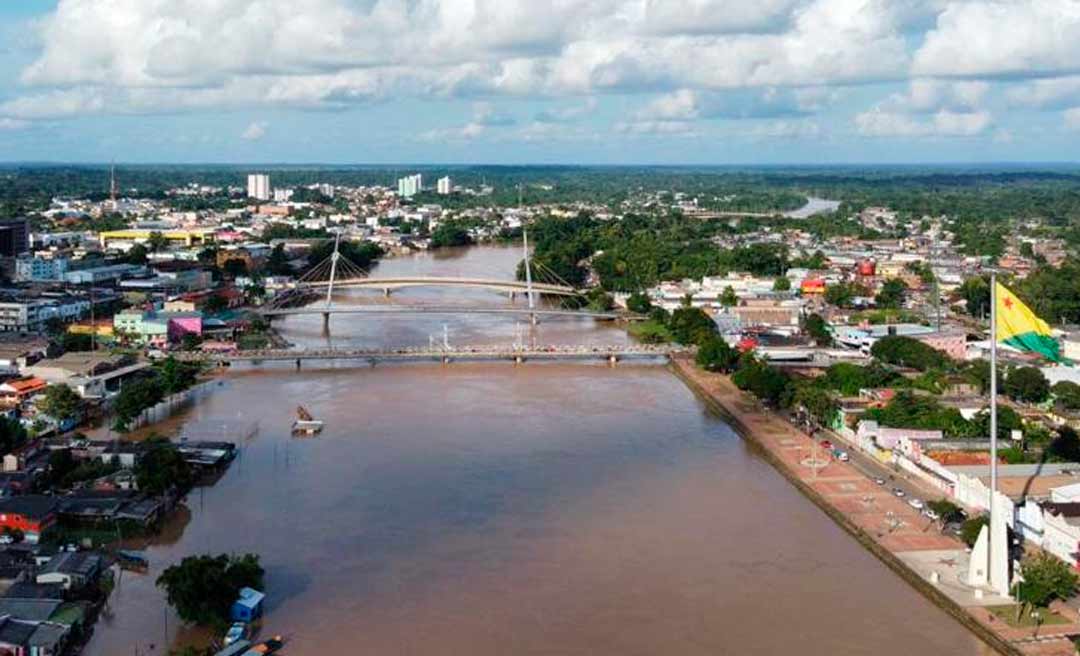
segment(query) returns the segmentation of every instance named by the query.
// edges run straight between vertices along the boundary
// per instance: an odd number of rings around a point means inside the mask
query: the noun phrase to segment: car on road
[[[923,502],[921,500],[914,498],[908,500],[908,504],[913,508],[917,510],[921,510],[925,507]]]
[[[242,622],[237,622],[231,625],[224,637],[223,644],[226,647],[240,640],[246,639],[248,636],[248,632],[247,625]]]
[[[877,485],[882,486],[884,486],[886,483],[885,479],[881,478],[875,478],[874,481]]]
[[[899,498],[903,498],[906,494],[904,490],[900,488],[896,487],[897,488],[893,488],[893,494]]]
[[[842,451],[841,450],[838,454],[837,458],[842,462],[846,462],[850,461],[850,457],[846,452]]]
[[[936,521],[940,518],[938,514],[933,510],[929,508],[923,509],[923,515],[928,518],[932,520]]]
[[[827,450],[832,450],[833,448],[833,444],[828,440],[823,440],[820,444],[821,447]]]

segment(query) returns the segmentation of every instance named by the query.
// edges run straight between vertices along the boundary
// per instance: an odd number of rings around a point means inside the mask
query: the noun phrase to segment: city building
[[[402,198],[410,198],[422,191],[422,174],[416,174],[398,179],[398,196]]]
[[[0,256],[7,257],[14,257],[29,250],[29,221],[25,219],[8,219],[0,222]]]
[[[295,193],[293,189],[273,189],[272,199],[276,202],[288,202]],[[251,195],[249,191],[249,196]]]
[[[449,195],[452,191],[452,182],[449,176],[438,179],[437,184],[437,193],[440,195]]]
[[[31,544],[36,544],[43,532],[47,531],[56,521],[59,503],[58,499],[52,496],[40,495],[23,495],[11,497],[0,498],[0,528],[21,531],[25,540]]]
[[[61,281],[70,267],[70,259],[65,257],[45,258],[37,256],[33,257],[22,256],[15,259],[15,281],[20,282],[51,281]]]
[[[247,178],[247,193],[248,197],[260,200],[271,200],[271,194],[270,179],[268,174],[249,174]]]

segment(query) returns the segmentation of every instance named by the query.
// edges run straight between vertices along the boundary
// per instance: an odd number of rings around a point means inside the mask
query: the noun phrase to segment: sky
[[[758,164],[1072,162],[1080,159],[1080,0],[0,0],[0,161],[215,163]]]

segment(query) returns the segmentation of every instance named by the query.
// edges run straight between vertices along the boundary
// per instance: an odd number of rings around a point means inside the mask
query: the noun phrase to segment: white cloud
[[[260,140],[266,135],[268,124],[266,121],[254,121],[249,124],[241,134],[241,139],[252,141]]]
[[[554,0],[545,4],[531,0],[382,0],[362,3],[345,0],[110,0],[107,12],[98,0],[62,0],[40,24],[40,54],[20,74],[24,85],[42,88],[0,105],[0,112],[10,117],[54,117],[92,113],[174,112],[201,108],[276,105],[333,109],[394,94],[433,95],[464,94],[551,96],[586,95],[604,91],[733,89],[756,86],[818,86],[904,77],[908,58],[904,37],[905,13],[895,7],[929,0],[763,0],[751,4],[714,0]]]
[[[855,116],[856,128],[861,135],[875,137],[969,137],[984,133],[992,124],[992,116],[986,111],[958,112],[946,110],[939,111],[928,118],[917,115],[884,111],[879,107]]]
[[[815,121],[800,121],[776,120],[766,122],[751,129],[749,133],[751,137],[766,139],[803,139],[819,137],[822,133],[821,127]]]
[[[1080,4],[1074,0],[991,0],[976,2],[970,1],[951,1],[938,16],[934,29],[928,32],[923,43],[913,57],[913,74],[925,76],[1032,76],[1080,71]]]
[[[1080,131],[1080,107],[1076,107],[1065,110],[1062,114],[1064,125],[1068,130]]]
[[[589,97],[584,103],[568,105],[542,111],[537,114],[536,119],[536,123],[565,123],[574,121],[594,111],[598,104],[595,98]]]
[[[29,122],[16,119],[0,118],[0,130],[18,130],[23,129],[29,126]]]
[[[692,137],[701,135],[694,124],[686,121],[662,120],[645,120],[641,121],[618,122],[614,125],[615,132],[626,135],[652,135]]]
[[[702,109],[699,94],[692,89],[682,89],[669,94],[665,94],[655,99],[638,112],[638,117],[645,120],[684,121],[696,119],[700,117]]]

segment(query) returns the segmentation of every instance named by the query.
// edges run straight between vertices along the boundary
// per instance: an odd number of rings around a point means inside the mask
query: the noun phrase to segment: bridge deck
[[[424,361],[459,361],[538,360],[561,361],[635,360],[667,360],[675,349],[656,347],[611,348],[607,347],[582,347],[576,348],[526,349],[500,348],[403,349],[397,350],[361,349],[316,349],[298,350],[282,349],[219,353],[182,352],[176,355],[179,360],[195,362],[261,362],[315,360],[349,360],[419,362]]]
[[[530,315],[560,317],[587,317],[604,319],[632,318],[637,315],[617,312],[599,312],[542,308],[530,309],[525,307],[469,306],[419,305],[371,305],[367,306],[347,305],[312,305],[295,308],[271,308],[259,310],[263,316],[281,316],[323,314],[382,315],[401,314],[477,314]]]
[[[412,287],[450,287],[481,288],[507,292],[526,292],[528,288],[527,282],[479,278],[451,277],[424,277],[395,277],[379,278],[369,277],[336,279],[333,283],[333,287],[368,288],[384,290]],[[581,292],[569,286],[533,282],[532,289],[535,293],[545,295],[576,296]],[[303,287],[324,288],[330,285],[330,281],[310,281],[303,283]]]

